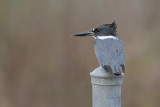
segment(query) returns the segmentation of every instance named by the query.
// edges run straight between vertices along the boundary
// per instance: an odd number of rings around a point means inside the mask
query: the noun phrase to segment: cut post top
[[[100,67],[96,68],[93,72],[90,73],[91,77],[91,80],[92,84],[101,85],[121,85],[122,83],[122,78],[124,75],[124,74],[123,72],[120,76],[119,74],[118,76],[105,71],[102,67]]]

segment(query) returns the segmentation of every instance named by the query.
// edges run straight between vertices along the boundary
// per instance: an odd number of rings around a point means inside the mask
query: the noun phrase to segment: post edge
[[[122,83],[122,78],[124,75],[125,74],[118,75],[120,76],[114,76],[116,75],[107,72],[101,67],[99,67],[97,68],[90,73],[91,78],[91,82],[92,84],[101,85],[121,85]]]

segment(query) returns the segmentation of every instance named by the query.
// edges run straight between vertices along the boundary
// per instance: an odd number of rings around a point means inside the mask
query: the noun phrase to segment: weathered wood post
[[[119,65],[124,64],[125,64],[125,60],[123,51],[123,45],[121,41],[119,40],[114,40],[110,39],[112,40],[106,40],[106,43],[105,48],[108,48],[105,50],[108,50],[108,54],[106,54],[106,58],[109,58],[105,60],[107,60],[109,65],[113,71],[111,72],[118,72],[122,71],[121,75],[116,75],[112,73],[106,72],[106,70],[102,67],[101,66],[90,73],[91,77],[92,89],[92,103],[93,107],[121,107],[121,91],[122,77],[124,76],[123,69],[125,68],[119,68]],[[113,54],[115,54],[115,48],[116,50],[116,51],[121,52],[123,53],[122,56],[118,57],[114,57],[117,56]],[[95,51],[97,51],[96,48],[98,49],[100,49],[95,46]],[[101,47],[100,45],[99,47]]]

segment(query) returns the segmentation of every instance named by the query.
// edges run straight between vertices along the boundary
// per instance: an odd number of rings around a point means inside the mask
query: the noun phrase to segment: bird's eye
[[[93,32],[97,33],[95,32],[100,32],[100,30],[98,29],[93,29]]]

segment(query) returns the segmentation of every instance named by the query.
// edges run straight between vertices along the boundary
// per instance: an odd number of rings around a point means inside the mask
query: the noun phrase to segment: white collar
[[[119,39],[116,37],[111,35],[109,36],[98,36],[93,38],[97,39],[101,39],[102,40],[111,38],[114,39]]]

